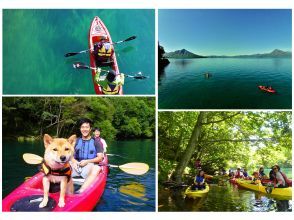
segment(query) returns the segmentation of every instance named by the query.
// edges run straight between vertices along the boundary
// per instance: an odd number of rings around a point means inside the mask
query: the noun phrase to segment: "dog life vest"
[[[97,157],[97,153],[98,153],[95,146],[94,139],[92,138],[88,140],[83,140],[82,138],[78,138],[77,143],[76,141],[75,152],[75,159],[79,161],[88,159],[92,159],[96,157]]]
[[[62,176],[66,176],[68,180],[69,181],[71,177],[72,171],[70,164],[68,163],[69,162],[65,163],[64,167],[63,167],[60,169],[53,169],[48,166],[44,161],[41,165],[41,167],[40,171],[44,173],[46,177],[47,175]]]

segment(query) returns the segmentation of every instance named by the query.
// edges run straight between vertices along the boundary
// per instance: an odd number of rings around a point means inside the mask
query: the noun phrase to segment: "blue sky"
[[[176,50],[184,48],[199,55],[235,55],[261,53],[270,52],[275,49],[279,49],[291,51],[292,45],[292,18],[291,10],[287,9],[251,9],[241,10],[235,9],[231,10],[219,9],[182,9],[178,10],[164,9],[159,10],[158,24],[159,42],[164,47],[166,52],[170,52]]]

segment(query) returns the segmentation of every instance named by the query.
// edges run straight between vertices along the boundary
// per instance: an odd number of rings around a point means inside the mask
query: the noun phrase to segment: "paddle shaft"
[[[80,62],[77,62],[73,64],[73,67],[77,69],[88,69],[97,70],[99,67],[98,68],[92,67]],[[149,77],[142,75],[132,76],[134,75],[132,75],[124,74],[126,77],[138,79],[145,79]],[[101,70],[101,71],[109,73],[109,71],[105,70],[104,70],[100,68]]]
[[[91,50],[93,50],[93,48],[92,48],[78,52],[70,52],[64,55],[66,57],[74,56],[78,54],[85,53]],[[132,36],[128,38],[127,39],[115,42],[114,41],[111,45],[119,44],[125,42],[135,39],[136,39],[136,36]]]

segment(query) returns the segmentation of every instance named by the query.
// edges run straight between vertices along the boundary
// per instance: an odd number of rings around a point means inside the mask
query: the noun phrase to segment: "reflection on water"
[[[199,198],[194,199],[184,198],[184,194],[185,188],[176,191],[162,188],[163,187],[159,186],[158,209],[160,211],[243,211],[262,212],[279,211],[283,212],[292,211],[292,200],[281,200],[277,198],[273,198],[267,195],[247,190],[242,189],[238,189],[238,185],[233,185],[227,184],[223,186],[219,186],[215,184],[211,184],[209,193],[205,197]]]
[[[184,68],[190,64],[194,63],[193,62],[193,60],[191,59],[175,59],[174,64],[182,67],[183,68]]]
[[[134,182],[133,182],[126,185],[124,185],[119,188],[119,192],[125,195],[129,196],[142,200],[146,201],[149,200],[145,197],[146,195],[146,190],[144,185],[140,183]]]
[[[292,60],[288,58],[265,59],[257,58],[243,59],[245,58],[207,58],[205,59],[170,59],[170,63],[163,71],[159,70],[159,75],[164,72],[164,77],[160,77],[158,91],[158,102],[159,108],[164,109],[228,109],[226,108],[235,109],[280,109],[291,108],[292,92]],[[270,94],[262,92],[258,89],[258,85],[271,85],[277,92],[277,94]],[[200,77],[198,76],[205,73],[211,73],[213,77]]]

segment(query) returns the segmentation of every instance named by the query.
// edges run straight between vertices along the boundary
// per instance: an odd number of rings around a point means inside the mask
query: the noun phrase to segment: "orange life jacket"
[[[66,176],[68,180],[69,181],[71,177],[72,171],[70,164],[67,162],[61,169],[57,169],[55,170],[51,168],[44,162],[41,164],[41,168],[40,171],[44,173],[47,177],[47,175],[62,176]]]

